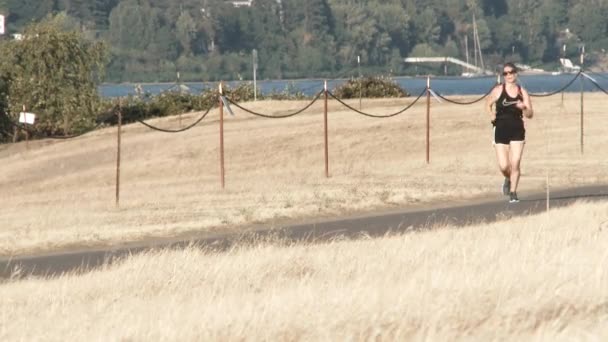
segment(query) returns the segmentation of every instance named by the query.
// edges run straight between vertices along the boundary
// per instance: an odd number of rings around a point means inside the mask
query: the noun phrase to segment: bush
[[[124,123],[128,123],[155,117],[161,117],[196,111],[204,111],[217,105],[217,90],[208,90],[199,95],[196,95],[184,92],[176,91],[171,91],[165,92],[156,96],[146,96],[142,97],[134,96],[130,96],[123,99],[121,103],[121,110]],[[117,103],[115,99],[105,101],[100,114],[98,114],[97,122],[104,122],[110,124],[117,124],[117,118],[113,114],[116,108]]]
[[[168,91],[156,96],[145,95],[141,97],[133,96],[123,99],[122,108],[123,122],[128,123],[155,117],[161,117],[194,111],[204,111],[217,105],[218,89],[207,89],[198,95],[180,91]],[[404,97],[409,95],[392,80],[384,77],[368,77],[361,81],[363,88],[362,97]],[[246,82],[232,88],[226,84],[223,88],[224,95],[236,102],[252,101],[254,97],[254,91],[252,82]],[[257,99],[292,100],[298,100],[309,98],[291,82],[283,91],[273,92],[264,96],[258,93]],[[105,100],[101,112],[97,118],[97,122],[104,122],[110,124],[117,124],[117,119],[114,113],[117,100]],[[359,96],[359,80],[351,80],[335,90],[334,94],[341,98],[353,98]]]
[[[368,77],[361,79],[351,79],[344,84],[334,89],[333,93],[336,97],[345,99],[352,98],[359,98],[360,95],[366,98],[381,98],[388,97],[392,98],[399,97],[406,97],[410,95],[389,77]]]
[[[254,90],[253,83],[249,82],[247,83],[243,83],[239,84],[236,88],[232,89],[228,86],[224,86],[224,95],[236,102],[243,102],[250,101],[254,100]],[[262,98],[258,90],[258,99]]]
[[[0,44],[0,73],[6,83],[3,92],[7,99],[3,105],[6,112],[10,112],[14,116],[21,111],[23,105],[29,111],[37,114],[36,125],[30,128],[34,136],[67,135],[84,131],[94,126],[94,119],[100,101],[97,88],[103,74],[107,49],[104,44],[91,42],[78,30],[65,30],[69,18],[63,13],[56,16],[49,16],[40,22],[31,24],[25,28],[23,40],[3,40]]]
[[[272,92],[264,98],[269,98],[275,100],[300,100],[308,98],[295,84],[294,82],[289,82],[285,87],[284,91],[276,92]]]

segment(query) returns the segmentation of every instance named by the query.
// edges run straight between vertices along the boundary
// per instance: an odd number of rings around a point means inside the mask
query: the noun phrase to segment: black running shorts
[[[494,144],[504,144],[508,145],[511,142],[516,142],[518,141],[525,142],[525,130],[523,120],[497,120],[494,129]]]

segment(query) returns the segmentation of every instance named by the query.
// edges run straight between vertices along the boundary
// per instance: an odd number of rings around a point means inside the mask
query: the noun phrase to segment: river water
[[[493,76],[485,77],[431,77],[430,82],[431,88],[443,95],[484,95],[497,82],[497,78]],[[305,80],[272,80],[258,81],[257,86],[262,94],[288,91],[292,93],[298,90],[310,97],[323,89],[324,79],[307,79]],[[541,75],[529,75],[521,74],[518,81],[531,93],[536,94],[552,92],[562,88],[574,78],[577,74]],[[99,87],[100,94],[104,97],[121,97],[136,94],[136,83],[125,83],[121,84],[104,84]],[[427,77],[393,77],[392,79],[412,95],[420,94],[426,87]],[[155,84],[140,84],[143,91],[152,95],[156,95],[177,88],[176,83],[157,83]],[[183,83],[193,94],[200,93],[203,89],[218,88],[218,82]],[[608,73],[593,73],[589,75],[604,89],[608,90]],[[570,85],[565,92],[577,92],[581,90],[580,78]],[[332,90],[348,80],[340,79],[338,80],[328,80],[328,89]],[[585,92],[600,90],[586,78],[583,84]],[[247,83],[251,81],[226,82],[230,87],[234,87],[241,83]]]

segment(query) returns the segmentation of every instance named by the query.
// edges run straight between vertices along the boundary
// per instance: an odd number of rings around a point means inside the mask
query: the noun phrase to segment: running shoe
[[[519,201],[518,196],[517,198],[517,193],[515,192],[510,192],[509,195],[510,198],[509,203],[518,203]]]
[[[503,182],[502,189],[502,191],[503,195],[508,196],[510,193],[510,184],[511,186],[510,179],[506,177],[505,178]]]

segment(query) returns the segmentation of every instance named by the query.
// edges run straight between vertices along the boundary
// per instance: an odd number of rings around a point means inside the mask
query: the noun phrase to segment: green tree
[[[91,126],[94,122],[98,101],[97,86],[101,79],[105,52],[104,44],[87,42],[77,31],[67,31],[63,30],[67,16],[63,13],[53,17],[49,17],[41,22],[28,26],[24,33],[24,39],[20,41],[4,41],[0,46],[3,57],[0,69],[8,83],[8,105],[11,113],[19,113],[23,106],[38,115],[36,127],[37,132],[43,134],[69,134]]]
[[[196,36],[196,25],[192,17],[188,12],[183,12],[178,19],[176,25],[177,37],[180,43],[185,55],[190,55],[192,50],[192,44]]]
[[[280,21],[281,15],[281,6],[274,0],[255,0],[251,10],[252,19],[255,18],[252,29],[254,43],[259,52],[260,70],[261,77],[272,78],[282,78],[285,70],[285,65],[287,40]]]
[[[109,40],[113,48],[135,50],[145,50],[154,40],[160,25],[159,11],[151,7],[147,1],[131,0],[127,0],[121,2],[118,6],[114,8],[110,14],[109,21]]]
[[[429,44],[438,43],[440,39],[441,35],[441,28],[437,20],[437,13],[433,8],[429,7],[425,7],[414,19],[414,29],[416,33],[418,43],[425,43]]]
[[[361,56],[363,70],[395,70],[400,57],[410,55],[415,45],[425,44],[436,53],[464,57],[466,36],[472,50],[472,18],[476,18],[480,41],[484,56],[492,56],[492,62],[515,58],[526,64],[555,63],[562,44],[566,43],[574,54],[575,45],[585,44],[588,53],[599,53],[608,47],[608,2],[604,0],[299,0],[255,0],[252,7],[235,8],[230,1],[220,0],[0,0],[0,8],[4,7],[8,16],[8,28],[12,33],[21,32],[26,24],[40,19],[46,14],[64,10],[75,19],[76,26],[90,38],[106,38],[112,50],[112,61],[108,69],[112,80],[174,80],[175,70],[196,69],[200,77],[213,78],[243,74],[241,65],[251,63],[251,49],[258,49],[260,56],[260,77],[298,77],[342,73],[356,66],[357,56]]]
[[[608,15],[608,5],[605,1],[603,2],[595,0],[596,1],[581,2],[570,8],[569,19],[570,30],[575,34],[580,37],[583,42],[588,45],[593,45],[594,42],[599,41],[606,37],[608,34],[608,22],[606,19],[606,15]]]
[[[13,32],[25,26],[33,20],[39,20],[49,13],[53,13],[57,8],[54,0],[7,0],[7,6],[9,14],[8,21],[9,29],[10,27]]]

